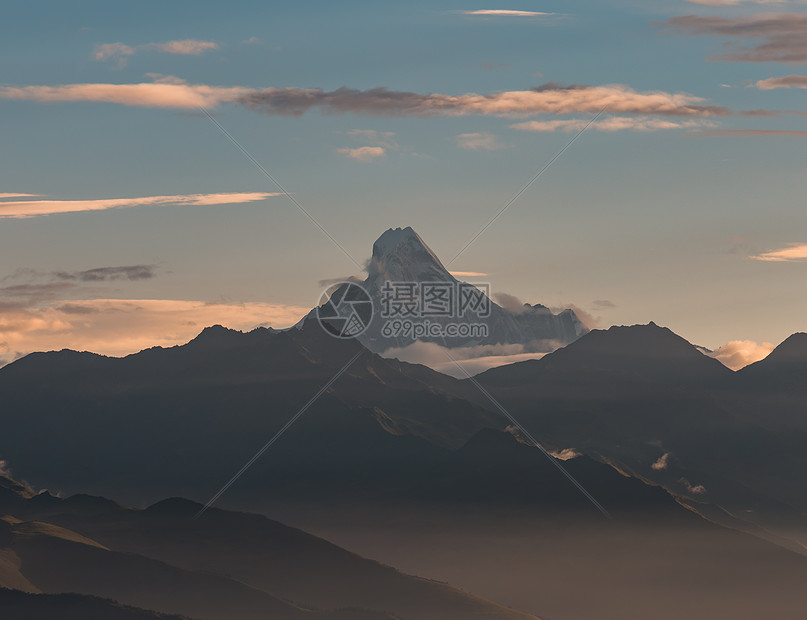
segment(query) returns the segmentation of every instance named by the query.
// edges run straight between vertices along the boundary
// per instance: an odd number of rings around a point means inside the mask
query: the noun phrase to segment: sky
[[[0,44],[0,365],[33,350],[75,348],[117,355],[184,342],[213,322],[247,330],[257,325],[290,326],[320,298],[322,280],[359,274],[375,239],[389,227],[412,226],[446,263],[522,190],[516,200],[448,267],[453,271],[481,273],[493,290],[528,302],[583,309],[600,327],[656,321],[704,348],[721,349],[734,367],[758,358],[793,332],[807,330],[807,181],[804,172],[807,126],[807,3],[744,0],[445,2],[210,2],[66,3],[34,1],[4,7]]]

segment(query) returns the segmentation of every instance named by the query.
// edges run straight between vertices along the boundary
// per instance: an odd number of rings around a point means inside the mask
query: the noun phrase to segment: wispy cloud
[[[698,35],[705,35],[733,39],[726,45],[728,51],[713,56],[713,60],[741,62],[769,62],[802,63],[807,61],[807,14],[797,13],[767,13],[744,17],[732,18],[692,15],[674,17],[660,24],[673,30]],[[750,47],[740,47],[737,42],[742,40],[761,40],[761,42]]]
[[[705,130],[692,130],[687,133],[709,137],[735,137],[770,136],[807,137],[807,131],[795,130],[748,129],[707,129]]]
[[[363,147],[350,148],[348,147],[335,149],[337,153],[359,162],[368,163],[373,161],[386,155],[386,151],[384,147],[376,146],[361,146]]]
[[[187,84],[174,79],[170,81],[163,76],[159,82],[130,84],[74,84],[55,86],[0,86],[0,98],[49,102],[105,102],[131,106],[181,109],[214,108],[223,103],[239,104],[267,114],[299,116],[313,109],[320,109],[329,113],[392,117],[471,116],[526,117],[543,114],[597,113],[607,105],[609,111],[618,114],[656,115],[688,117],[707,117],[729,115],[730,111],[724,107],[704,105],[704,99],[690,94],[659,91],[637,91],[627,86],[616,84],[600,86],[547,84],[527,90],[507,91],[484,95],[473,93],[450,95],[435,93],[425,94],[376,88],[365,90],[342,88],[332,91],[291,87],[258,89]]]
[[[461,148],[468,150],[485,150],[490,151],[503,149],[504,147],[495,135],[487,132],[479,132],[477,133],[467,133],[461,134],[456,137],[457,145]]]
[[[4,199],[13,198],[35,197],[39,195],[35,194],[13,193],[0,193],[0,200]]]
[[[96,282],[122,280],[134,281],[151,279],[155,277],[155,265],[132,265],[130,266],[125,266],[103,267],[74,272],[60,271],[55,272],[51,274],[59,280],[89,282]]]
[[[761,90],[771,90],[781,88],[794,88],[807,89],[807,76],[792,74],[790,75],[773,78],[769,78],[757,81],[754,86]]]
[[[345,132],[348,136],[354,139],[369,143],[371,145],[382,146],[388,149],[397,149],[398,145],[395,139],[397,133],[386,131],[381,131],[369,129],[356,129]]]
[[[219,49],[217,42],[191,39],[175,40],[159,43],[150,43],[134,46],[127,45],[120,42],[99,44],[94,47],[93,58],[98,61],[116,60],[119,67],[125,66],[127,58],[141,51],[154,51],[171,54],[182,55],[199,55],[206,51]]]
[[[686,0],[690,3],[709,6],[735,6],[743,4],[778,5],[793,4],[803,4],[804,0]]]
[[[461,11],[461,14],[473,16],[492,16],[515,17],[539,17],[556,15],[555,13],[517,10],[493,9],[485,9],[481,10],[471,10]]]
[[[189,194],[185,195],[152,196],[132,198],[119,198],[80,200],[46,200],[0,201],[0,219],[22,219],[48,215],[128,208],[140,206],[163,206],[174,205],[197,206],[241,204],[258,201],[271,197],[281,195],[276,193],[254,192],[246,193]]]
[[[807,243],[790,243],[784,248],[767,252],[749,257],[759,261],[774,262],[803,262],[807,261]]]
[[[136,53],[136,49],[132,47],[119,42],[113,43],[99,44],[94,47],[93,58],[98,61],[102,61],[114,59],[121,61],[123,57],[130,56]]]
[[[570,119],[539,121],[529,121],[513,124],[511,128],[524,131],[543,132],[553,132],[557,131],[570,132],[579,131],[585,127],[603,132],[614,132],[627,130],[645,132],[664,130],[694,128],[712,124],[702,120],[670,120],[665,118],[641,117],[618,117],[614,116],[589,124],[591,119]]]
[[[199,55],[206,51],[219,49],[219,45],[215,42],[190,39],[184,40],[175,40],[162,43],[157,43],[147,44],[146,47],[154,49],[164,53],[183,55]]]
[[[466,271],[451,271],[450,273],[455,277],[461,278],[464,277],[484,277],[490,274],[482,272]]]

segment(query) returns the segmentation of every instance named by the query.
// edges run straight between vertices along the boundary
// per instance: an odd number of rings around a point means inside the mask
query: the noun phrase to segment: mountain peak
[[[595,330],[584,335],[574,342],[547,355],[539,360],[530,360],[499,368],[491,369],[480,375],[482,381],[492,385],[508,385],[532,381],[538,376],[551,375],[554,381],[565,375],[576,381],[584,374],[605,382],[611,381],[615,377],[629,378],[651,385],[659,382],[678,383],[687,383],[719,380],[733,372],[717,360],[705,356],[690,343],[666,327],[659,326],[652,322],[645,325],[613,326],[605,330]]]
[[[787,338],[772,351],[767,358],[771,362],[803,362],[807,361],[807,333],[799,332],[793,334]]]
[[[370,279],[375,279],[399,282],[418,281],[455,281],[443,265],[437,256],[411,227],[387,229],[373,244],[373,253],[368,270]]]

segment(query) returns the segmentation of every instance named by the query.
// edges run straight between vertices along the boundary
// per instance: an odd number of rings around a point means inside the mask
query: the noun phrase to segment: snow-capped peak
[[[383,233],[373,245],[373,253],[369,268],[369,279],[374,279],[403,282],[408,281],[454,281],[453,277],[445,268],[437,256],[411,227],[389,229]]]

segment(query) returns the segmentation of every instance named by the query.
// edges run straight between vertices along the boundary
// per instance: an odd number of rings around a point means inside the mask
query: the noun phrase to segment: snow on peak
[[[437,256],[411,227],[389,229],[383,233],[373,245],[373,253],[369,268],[370,278],[381,278],[391,281],[435,281],[454,280]]]

